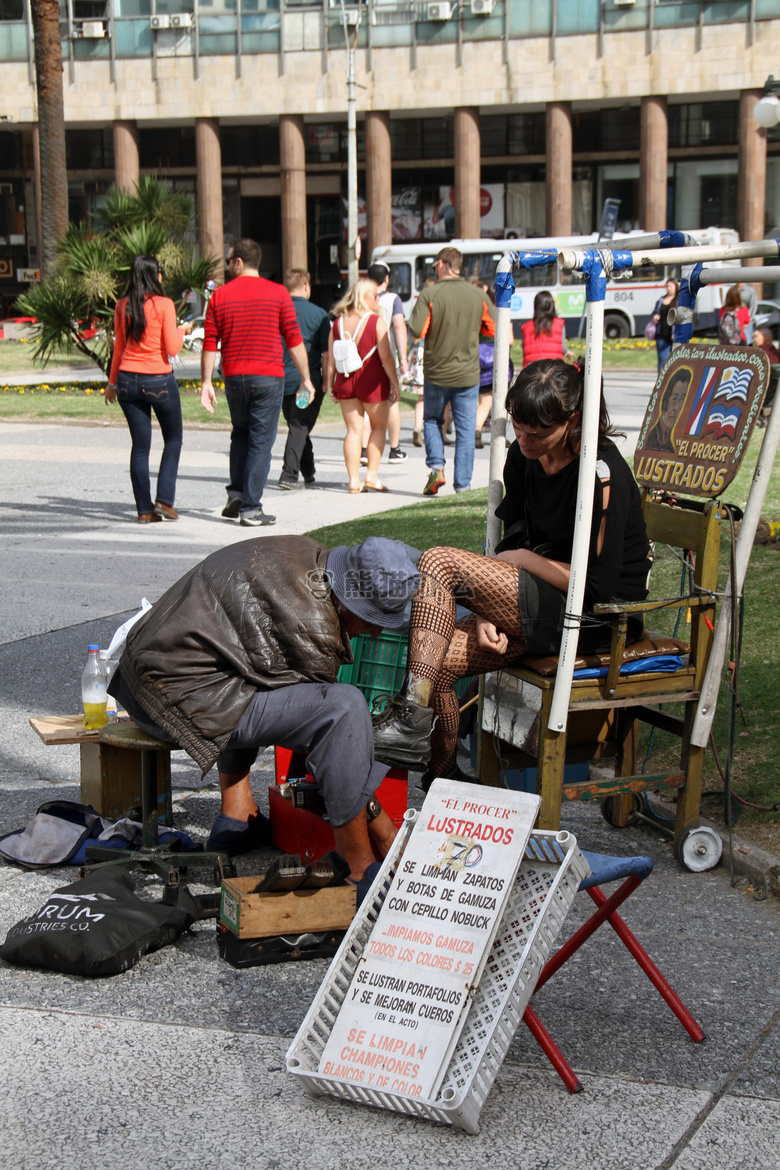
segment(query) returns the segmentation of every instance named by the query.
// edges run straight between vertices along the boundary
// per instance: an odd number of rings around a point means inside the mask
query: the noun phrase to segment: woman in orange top
[[[182,443],[182,417],[178,386],[169,359],[180,351],[185,335],[191,331],[191,323],[177,327],[174,302],[164,294],[160,281],[161,273],[157,260],[151,255],[136,255],[132,262],[128,295],[117,302],[115,313],[115,345],[105,399],[108,404],[118,400],[130,429],[132,441],[130,475],[140,523],[158,522],[164,519],[176,520],[179,516],[173,508],[178,467]],[[158,474],[156,500],[152,505],[149,469],[153,409],[163,435],[164,445]]]

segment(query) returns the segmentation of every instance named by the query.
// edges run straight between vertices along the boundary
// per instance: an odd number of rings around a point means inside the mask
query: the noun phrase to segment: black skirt
[[[518,607],[528,654],[535,657],[558,653],[561,645],[567,595],[545,581],[520,568],[518,578]],[[605,617],[598,617],[586,608],[583,612],[578,644],[578,654],[608,653],[611,642],[611,627]],[[639,640],[644,625],[641,615],[632,615],[628,621],[627,644]]]

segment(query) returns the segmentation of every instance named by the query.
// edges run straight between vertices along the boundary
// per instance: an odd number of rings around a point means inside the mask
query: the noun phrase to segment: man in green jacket
[[[453,486],[456,492],[469,490],[473,468],[477,409],[480,377],[479,356],[479,336],[492,337],[496,334],[493,307],[485,292],[461,278],[462,255],[456,248],[449,246],[441,249],[435,261],[436,284],[421,291],[410,318],[410,329],[416,339],[424,337],[424,437],[429,475],[423,494],[434,496],[445,482],[445,459],[442,429],[446,405],[450,403],[456,437]]]

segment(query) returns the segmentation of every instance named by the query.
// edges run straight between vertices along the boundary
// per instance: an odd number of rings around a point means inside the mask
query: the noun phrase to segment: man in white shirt
[[[377,261],[368,268],[367,277],[378,285],[379,307],[388,330],[388,335],[392,356],[401,375],[408,373],[407,345],[407,329],[400,297],[395,293],[388,291],[390,268],[384,261]],[[400,447],[401,418],[400,413],[400,400],[390,404],[387,429],[390,450],[389,463],[402,463],[408,457]]]

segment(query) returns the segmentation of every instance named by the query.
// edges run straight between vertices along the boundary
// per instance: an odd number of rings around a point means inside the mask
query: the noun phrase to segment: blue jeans
[[[656,341],[657,351],[658,367],[659,371],[669,357],[671,352],[672,342],[657,338]]]
[[[282,377],[238,375],[225,378],[225,395],[230,411],[232,426],[229,463],[230,483],[227,490],[230,499],[242,497],[241,512],[255,511],[261,507],[261,501],[270,468],[273,443],[276,437],[285,381]]]
[[[424,407],[424,439],[426,451],[426,464],[431,469],[443,469],[445,465],[444,443],[441,429],[447,402],[451,404],[453,423],[456,437],[454,461],[454,490],[458,492],[467,490],[470,486],[473,468],[475,444],[476,416],[480,385],[465,387],[444,387],[425,379],[423,399]]]
[[[130,465],[130,475],[138,515],[152,513],[153,507],[150,484],[149,461],[152,434],[151,415],[154,411],[162,433],[164,444],[157,480],[156,502],[174,506],[176,482],[183,435],[181,407],[178,386],[173,373],[150,375],[120,370],[117,377],[117,400],[126,418],[130,430],[132,442]]]

